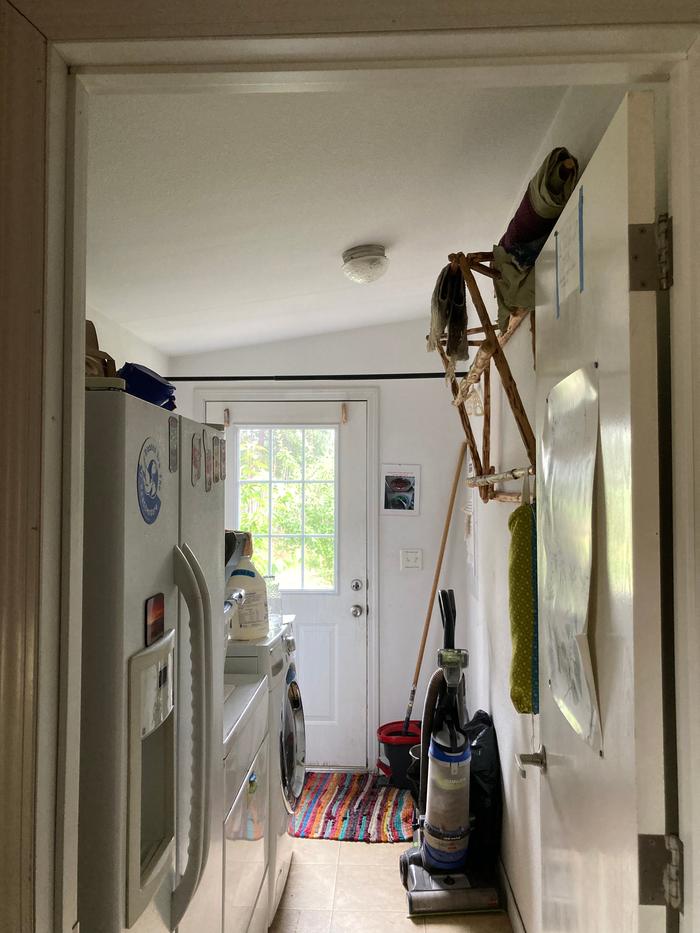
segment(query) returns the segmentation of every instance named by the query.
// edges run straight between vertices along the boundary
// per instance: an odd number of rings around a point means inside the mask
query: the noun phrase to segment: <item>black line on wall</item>
[[[323,374],[289,375],[209,375],[187,376],[166,376],[168,380],[174,382],[248,382],[265,381],[278,382],[311,381],[405,380],[416,379],[445,379],[444,371],[435,373],[384,373],[362,374]],[[454,374],[459,378],[466,375],[466,371]]]

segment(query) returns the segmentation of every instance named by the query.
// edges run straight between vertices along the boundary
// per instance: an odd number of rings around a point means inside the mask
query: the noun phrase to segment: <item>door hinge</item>
[[[665,835],[639,835],[638,840],[639,872],[639,905],[665,906],[678,911],[683,911],[683,844],[678,836],[671,834]]]
[[[673,257],[672,220],[667,213],[659,215],[656,224],[630,224],[628,232],[629,256],[629,283],[630,291],[666,291],[673,285]]]

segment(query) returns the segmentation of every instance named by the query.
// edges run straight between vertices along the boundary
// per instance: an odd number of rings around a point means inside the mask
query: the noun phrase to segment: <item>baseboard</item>
[[[506,908],[511,924],[514,933],[528,933],[522,919],[508,876],[503,863],[499,861],[499,871],[500,879],[506,902]]]

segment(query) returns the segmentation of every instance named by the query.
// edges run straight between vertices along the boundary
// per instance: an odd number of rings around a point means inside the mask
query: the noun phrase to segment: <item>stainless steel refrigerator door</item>
[[[201,569],[211,608],[212,683],[213,693],[209,719],[210,782],[206,802],[209,833],[206,860],[199,886],[178,928],[179,933],[200,933],[220,930],[222,925],[223,879],[223,738],[222,731],[224,642],[223,629],[224,585],[224,489],[221,461],[221,431],[180,417],[177,456],[179,467],[180,487],[179,546],[188,545]],[[192,692],[190,660],[189,617],[185,604],[181,599],[178,630],[178,821],[176,865],[179,874],[185,872],[191,811],[192,723],[190,714]]]
[[[79,915],[82,929],[112,933],[127,930],[128,887],[126,873],[129,850],[137,852],[145,882],[154,875],[143,861],[148,858],[149,839],[129,839],[127,805],[129,780],[128,725],[129,719],[128,686],[129,660],[146,647],[147,622],[154,639],[161,630],[160,612],[152,607],[151,618],[147,618],[149,598],[163,594],[162,630],[166,632],[176,627],[178,603],[173,574],[173,547],[177,542],[179,514],[178,474],[169,472],[169,436],[168,413],[131,396],[114,392],[88,392],[86,398],[84,585],[81,768],[79,847]],[[130,933],[164,933],[169,930],[173,870],[171,857],[162,877],[159,872],[153,899],[144,898]],[[144,766],[142,812],[150,815],[141,827],[156,840],[158,829],[152,817],[159,805],[164,806],[168,780],[167,763],[152,756],[150,748],[144,759],[159,767]],[[165,742],[161,756],[168,753]]]

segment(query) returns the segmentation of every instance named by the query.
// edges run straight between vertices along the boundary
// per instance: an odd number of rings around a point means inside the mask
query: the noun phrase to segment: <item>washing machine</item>
[[[271,924],[283,893],[292,859],[293,840],[289,833],[291,816],[298,805],[304,783],[306,754],[303,703],[297,679],[296,650],[291,617],[285,617],[284,622],[270,631],[265,638],[254,641],[232,641],[228,644],[225,668],[227,674],[246,674],[267,675],[269,690],[269,739],[270,743],[269,790],[269,907],[268,922]]]

